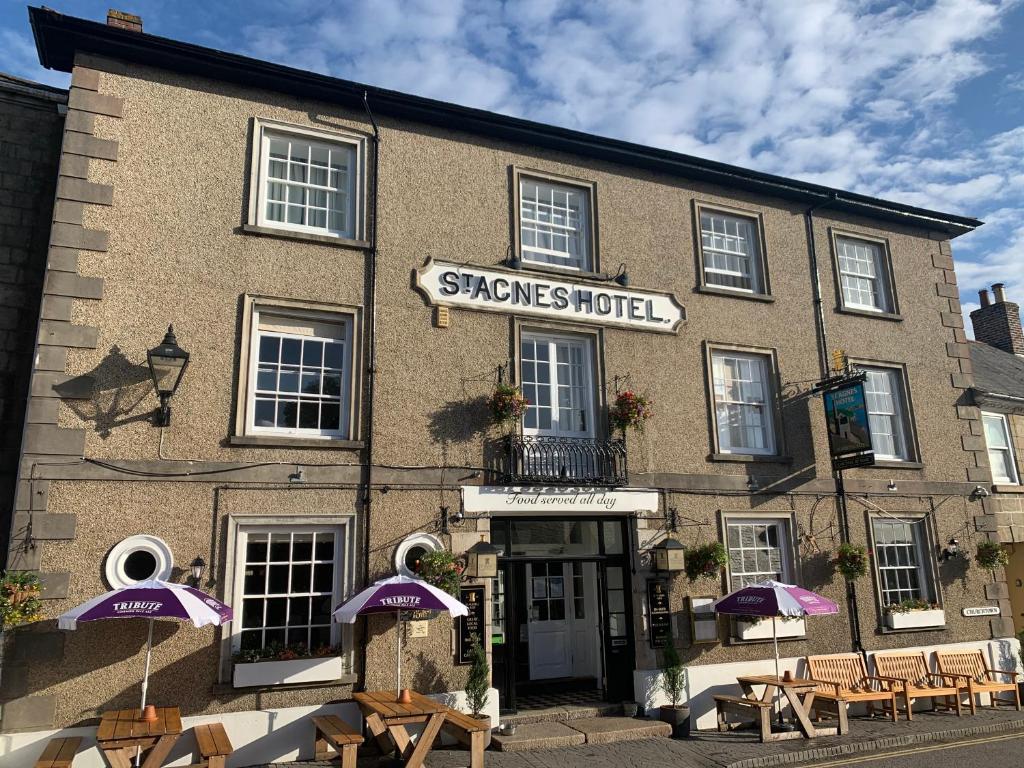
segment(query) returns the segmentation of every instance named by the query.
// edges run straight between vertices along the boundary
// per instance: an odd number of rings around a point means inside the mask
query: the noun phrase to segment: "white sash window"
[[[713,388],[719,452],[773,455],[776,451],[772,389],[769,377],[771,368],[767,357],[762,355],[719,350],[713,350],[712,355]]]
[[[840,283],[844,306],[848,308],[874,312],[893,312],[893,305],[887,279],[886,258],[882,244],[848,237],[836,237],[836,246]]]
[[[536,262],[569,269],[586,271],[592,269],[590,223],[590,194],[587,188],[561,184],[525,176],[520,178],[520,248],[523,261]]]
[[[894,461],[910,461],[909,443],[907,437],[907,407],[901,372],[894,368],[877,368],[859,366],[868,373],[865,385],[865,393],[872,444],[876,458]]]
[[[706,210],[700,213],[704,282],[709,286],[749,293],[763,293],[760,253],[756,221],[747,218]]]
[[[594,376],[591,345],[587,340],[565,336],[554,336],[523,334],[521,342],[521,378],[523,394],[531,402],[523,421],[524,435],[576,437],[594,437],[594,417],[592,395]]]
[[[902,520],[876,517],[872,520],[876,563],[883,606],[896,605],[906,600],[933,600],[933,592],[928,573],[924,566],[927,549],[927,533],[924,520]]]
[[[1019,480],[1006,416],[1002,414],[988,413],[983,413],[983,424],[993,481],[999,484],[1018,484]]]

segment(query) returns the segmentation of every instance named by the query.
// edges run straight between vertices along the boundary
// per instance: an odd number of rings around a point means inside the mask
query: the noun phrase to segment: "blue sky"
[[[1024,303],[1024,21],[1024,0],[945,0],[895,3],[866,0],[626,0],[479,2],[444,0],[333,2],[329,0],[126,0],[121,8],[143,15],[146,31],[350,79],[660,147],[986,220],[985,227],[954,242],[965,311],[974,307],[978,288],[1004,280],[1011,297]],[[0,0],[0,71],[63,85],[67,76],[42,70],[35,55],[23,2]],[[69,14],[102,21],[113,0],[47,0],[48,5]]]

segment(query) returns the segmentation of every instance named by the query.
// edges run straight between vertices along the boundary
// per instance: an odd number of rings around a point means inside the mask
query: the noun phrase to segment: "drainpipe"
[[[824,380],[830,376],[828,344],[820,276],[814,227],[814,213],[833,203],[837,196],[831,192],[827,198],[809,207],[804,214],[808,246],[808,253],[812,277],[812,287],[816,318],[816,334],[821,375]],[[854,652],[864,654],[859,616],[859,611],[856,588],[852,580],[846,580],[846,593],[850,622],[852,648]],[[842,543],[850,543],[849,515],[843,475],[842,471],[833,470],[832,474],[836,489],[837,509],[840,526],[840,538]]]
[[[377,231],[380,137],[379,127],[369,106],[368,95],[364,90],[363,104],[373,130],[372,144],[373,148],[369,198],[370,208],[368,265],[369,269],[366,303],[368,308],[367,347],[367,397],[363,475],[362,486],[364,490],[362,499],[363,523],[363,585],[370,583],[370,527],[372,500],[374,429],[374,406],[376,367],[376,343],[377,309],[376,295],[377,279]],[[366,675],[366,650],[368,642],[368,619],[364,619],[362,626],[363,670],[364,684]]]

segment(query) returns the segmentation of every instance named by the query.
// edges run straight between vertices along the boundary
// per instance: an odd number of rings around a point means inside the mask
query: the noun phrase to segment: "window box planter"
[[[761,640],[772,640],[773,636],[772,620],[768,617],[756,623],[740,620],[736,620],[737,635],[738,639],[746,641]],[[806,636],[806,623],[804,618],[796,620],[785,621],[777,619],[777,635],[779,639]]]
[[[323,657],[303,658],[280,661],[264,661],[248,663],[234,663],[233,684],[235,688],[246,687],[282,685],[333,681],[341,678],[344,673],[341,656],[327,656]]]
[[[915,610],[904,612],[895,612],[886,614],[887,627],[894,630],[913,629],[945,626],[945,614],[943,609],[930,609],[926,610]]]

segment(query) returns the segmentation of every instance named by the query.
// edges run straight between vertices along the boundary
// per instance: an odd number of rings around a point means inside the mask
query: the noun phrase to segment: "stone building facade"
[[[306,73],[35,9],[31,15],[44,64],[72,74],[44,296],[64,296],[70,314],[41,320],[31,404],[46,415],[26,428],[20,472],[37,526],[55,534],[13,539],[8,567],[37,570],[65,588],[50,594],[46,621],[17,632],[14,653],[32,660],[2,718],[25,750],[55,728],[84,727],[102,710],[134,703],[146,629],[131,622],[99,622],[61,633],[52,617],[99,592],[150,574],[182,581],[197,558],[207,564],[201,584],[234,607],[237,619],[222,631],[160,624],[150,698],[180,705],[189,722],[221,719],[234,740],[265,760],[306,754],[287,725],[324,706],[352,717],[351,692],[394,686],[395,632],[391,618],[367,621],[350,630],[329,623],[329,608],[371,580],[411,569],[431,549],[460,555],[480,539],[502,547],[499,578],[483,580],[496,709],[527,708],[540,689],[658,705],[657,678],[667,632],[690,668],[690,698],[700,725],[708,725],[709,690],[741,672],[771,670],[764,628],[707,617],[708,600],[760,577],[799,582],[841,603],[841,614],[786,626],[782,652],[790,669],[806,654],[973,643],[1002,664],[1012,651],[1006,584],[964,562],[940,557],[946,542],[997,536],[993,507],[974,490],[991,482],[980,412],[969,400],[973,372],[960,312],[950,241],[981,222]],[[838,349],[866,373],[876,464],[845,472],[846,514],[839,508],[821,403],[812,392]],[[419,691],[459,693],[465,681],[456,627],[439,617],[405,637],[403,671]],[[239,673],[260,673],[237,653],[297,641],[340,646],[317,674],[241,685]],[[146,354],[171,324],[190,357],[167,427],[156,427]],[[720,541],[730,561],[703,579],[654,570],[655,548],[671,536],[693,556]],[[885,562],[848,589],[830,562],[845,540],[864,545]],[[608,409],[628,389],[654,401],[644,431],[614,430]],[[487,403],[499,384],[515,384],[531,401],[523,419],[495,427]],[[922,626],[902,629],[886,607],[912,598],[932,606]],[[997,616],[968,617],[963,608],[996,605]],[[650,610],[659,586],[668,597],[665,613]]]

